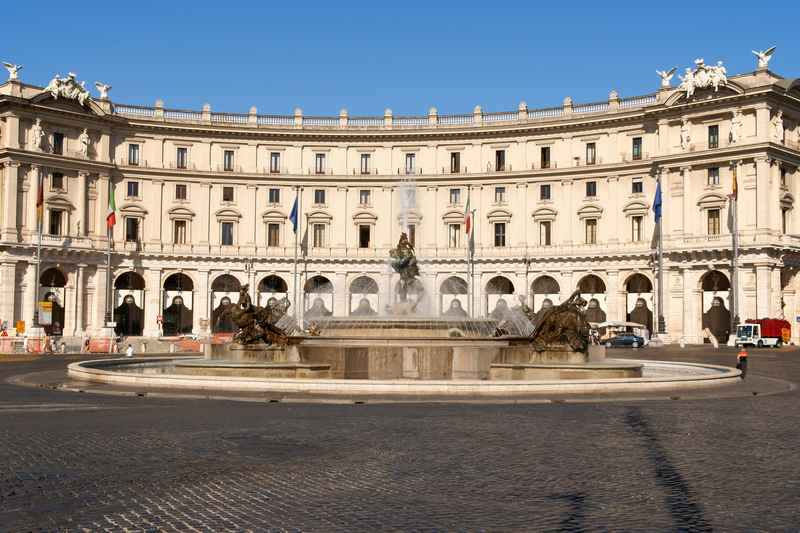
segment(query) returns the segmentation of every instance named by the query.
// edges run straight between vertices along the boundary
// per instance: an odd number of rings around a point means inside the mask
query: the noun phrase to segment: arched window
[[[602,279],[595,275],[587,275],[579,281],[578,287],[581,294],[602,294],[606,292],[606,286]]]
[[[212,292],[220,292],[229,293],[238,292],[242,284],[233,276],[229,274],[225,274],[216,278],[213,282],[211,288]]]
[[[327,277],[321,276],[314,276],[307,281],[304,286],[305,316],[306,320],[318,320],[327,317],[332,316],[334,286]]]
[[[378,285],[373,279],[366,276],[361,276],[353,281],[351,285],[351,293],[358,294],[377,294],[379,290]]]
[[[554,278],[545,275],[537,278],[532,285],[532,290],[533,294],[544,294],[548,295],[557,294],[560,292],[560,287],[558,283]]]
[[[193,291],[193,282],[187,275],[180,273],[176,273],[169,276],[164,283],[164,290],[169,291]]]
[[[66,287],[66,278],[60,270],[56,268],[49,268],[40,275],[40,284],[44,287]]]
[[[511,305],[510,297],[514,292],[514,287],[511,281],[507,278],[503,276],[497,276],[489,280],[486,286],[486,309],[490,318],[498,320],[502,320],[506,317]]]
[[[628,278],[626,285],[626,291],[629,293],[650,293],[654,290],[651,281],[646,276],[637,273]]]
[[[128,271],[117,277],[114,283],[114,288],[118,290],[145,290],[145,282],[143,277],[139,274],[132,271]]]
[[[276,275],[270,275],[260,280],[258,287],[258,293],[288,293],[288,288],[286,282],[280,277]]]
[[[705,274],[702,278],[702,290],[711,292],[726,291],[730,290],[730,283],[726,275],[718,271],[714,270]]]
[[[489,294],[514,294],[514,287],[511,281],[507,278],[503,276],[497,276],[489,280],[486,287],[486,292]]]

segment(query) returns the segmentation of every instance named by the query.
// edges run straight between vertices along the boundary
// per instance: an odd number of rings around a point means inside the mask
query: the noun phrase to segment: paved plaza
[[[752,351],[748,379],[732,394],[702,393],[689,399],[621,398],[556,399],[545,403],[513,404],[323,403],[210,400],[85,394],[14,385],[7,380],[35,381],[36,375],[53,376],[78,357],[56,357],[0,363],[0,529],[12,531],[46,530],[137,531],[589,531],[634,530],[730,531],[749,530],[791,531],[800,529],[800,394],[796,391],[769,394],[770,383],[800,382],[800,349]],[[729,350],[661,348],[612,355],[734,365],[736,352]]]

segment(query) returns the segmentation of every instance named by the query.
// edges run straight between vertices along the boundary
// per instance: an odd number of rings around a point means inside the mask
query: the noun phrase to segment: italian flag
[[[470,200],[469,196],[468,196],[465,208],[464,215],[464,220],[465,232],[468,236],[471,232],[472,222],[472,215],[470,207]]]
[[[110,187],[108,207],[107,214],[107,227],[109,230],[112,229],[116,222],[116,218],[115,211],[116,211],[115,198],[113,186]]]

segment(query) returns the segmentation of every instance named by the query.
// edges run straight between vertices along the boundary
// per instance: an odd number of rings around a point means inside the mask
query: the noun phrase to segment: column
[[[30,331],[34,326],[33,319],[36,296],[36,287],[38,284],[35,279],[36,275],[36,265],[33,260],[27,264],[23,277],[21,289],[24,295],[22,305],[22,318],[25,322],[26,326],[26,330]]]
[[[765,230],[769,228],[768,198],[769,192],[769,186],[770,160],[765,157],[759,157],[755,159],[756,180],[756,194],[755,225],[757,230]],[[742,184],[739,183],[740,189]]]
[[[625,296],[624,286],[620,286],[619,277],[619,271],[608,271],[607,274],[608,281],[606,289],[607,297],[607,316],[609,320],[619,320],[623,321],[627,320]]]
[[[781,269],[777,266],[773,266],[770,273],[771,278],[770,311],[769,316],[773,318],[781,317],[785,315],[790,320],[794,319],[783,310],[785,305],[788,312],[789,307],[788,302],[783,302],[783,290],[781,276]]]
[[[96,203],[96,207],[94,215],[95,220],[94,229],[96,238],[103,243],[107,241],[106,218],[108,201],[109,197],[109,190],[110,176],[106,174],[100,174],[97,179],[96,188],[97,198]]]
[[[685,237],[696,234],[696,224],[692,224],[693,219],[701,217],[692,217],[693,213],[697,213],[695,205],[694,209],[689,199],[692,195],[691,180],[691,166],[684,166],[680,168],[682,191],[682,195],[680,199],[681,207],[682,230]],[[665,192],[662,185],[662,199]]]
[[[20,164],[17,162],[6,162],[2,170],[3,172],[3,191],[2,238],[5,240],[17,241],[17,197],[18,181]]]
[[[513,246],[519,249],[523,254],[527,243],[527,234],[526,230],[527,224],[526,210],[527,188],[527,183],[518,183],[509,187],[508,193],[514,192],[514,196],[508,200],[512,217],[510,224],[511,226],[510,230],[513,231]],[[511,245],[511,239],[508,239],[507,245]]]
[[[93,277],[95,290],[93,299],[94,301],[92,316],[93,328],[96,333],[101,333],[105,325],[106,300],[107,282],[107,268],[105,262],[96,267]],[[113,313],[113,310],[108,310]]]
[[[84,286],[84,270],[87,265],[83,264],[78,264],[76,267],[75,280],[75,315],[73,335],[78,336],[83,336],[85,327],[84,322],[84,300],[86,296]]]
[[[348,316],[348,310],[347,301],[349,297],[347,287],[347,273],[337,273],[333,276],[334,290],[334,299],[332,312],[334,316]]]
[[[157,321],[157,316],[162,314],[161,281],[161,270],[157,268],[146,269],[145,276],[145,307],[144,311],[145,315],[145,319],[143,335],[150,337],[156,337],[160,335],[160,331]]]
[[[756,264],[755,268],[756,272],[756,318],[762,318],[771,317],[770,311],[771,305],[770,283],[771,269],[769,265],[763,264]],[[742,321],[747,317],[743,312],[741,317]]]
[[[197,210],[197,227],[191,232],[192,244],[197,243],[206,250],[210,243],[211,193],[212,185],[207,183],[202,183],[200,186],[200,202],[196,205],[201,206]]]
[[[757,139],[763,141],[768,140],[770,134],[769,130],[770,114],[770,109],[766,103],[756,105],[756,135]]]
[[[687,343],[702,343],[702,292],[699,280],[702,272],[689,269],[684,270],[684,337]]]
[[[86,208],[87,190],[87,173],[79,170],[78,175],[77,220],[79,230],[76,236],[81,237],[86,236],[87,222]]]
[[[658,142],[657,153],[651,153],[650,156],[667,155],[670,153],[669,124],[668,119],[660,119],[657,124],[658,126]]]
[[[198,282],[194,292],[193,305],[193,331],[197,333],[201,333],[200,320],[205,319],[210,322],[210,308],[211,304],[210,299],[210,286],[209,281],[210,273],[210,269],[200,269],[197,273]],[[251,297],[255,296],[255,292],[251,292]]]
[[[17,286],[15,276],[16,262],[4,262],[0,264],[0,321],[8,321],[10,328],[14,326],[15,308],[15,293]]]

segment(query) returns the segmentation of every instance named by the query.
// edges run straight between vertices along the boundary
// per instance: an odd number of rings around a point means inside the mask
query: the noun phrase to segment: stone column
[[[618,271],[608,271],[607,274],[608,281],[606,289],[608,298],[607,301],[607,316],[609,320],[617,320],[626,321],[626,311],[624,286],[620,286],[620,276]]]
[[[107,231],[106,218],[109,193],[109,188],[110,176],[106,174],[100,174],[97,179],[96,188],[97,198],[96,203],[96,207],[94,215],[95,221],[94,227],[95,233],[95,238],[99,241],[105,244],[107,240]]]
[[[143,332],[143,336],[156,337],[160,335],[160,331],[157,322],[157,316],[161,314],[162,310],[161,285],[161,270],[158,268],[152,268],[145,271],[145,307],[144,311],[145,315],[145,322]]]
[[[788,311],[788,302],[783,302],[783,290],[781,280],[781,267],[773,266],[770,273],[771,280],[770,309],[770,316],[775,318],[784,316],[784,305]],[[787,315],[790,320],[794,317]]]
[[[756,264],[755,268],[756,272],[756,318],[760,318],[771,317],[770,310],[770,303],[771,299],[770,288],[770,281],[771,269],[769,265],[763,264]],[[745,316],[740,317],[744,320]]]
[[[200,318],[210,320],[210,308],[211,304],[210,299],[209,269],[200,269],[197,273],[198,284],[194,291],[193,314],[193,331],[197,333],[201,333],[200,322]],[[255,295],[251,292],[251,297]]]
[[[62,329],[64,335],[75,335],[76,309],[76,305],[78,297],[78,292],[76,289],[76,271],[69,269],[65,271],[67,283],[64,289],[64,310],[65,314]]]
[[[13,162],[6,162],[2,169],[3,173],[3,181],[2,230],[2,239],[17,242],[17,197],[20,163],[11,161]]]
[[[83,336],[85,327],[84,320],[84,301],[85,297],[84,276],[84,270],[87,265],[85,264],[79,264],[76,266],[75,281],[75,315],[73,335],[78,336]]]
[[[694,207],[696,213],[696,206],[692,206],[689,198],[692,198],[691,179],[691,166],[682,166],[680,169],[682,188],[682,195],[680,199],[681,205],[680,209],[683,235],[694,235],[696,232],[696,225],[691,224]],[[662,198],[665,193],[662,182]]]
[[[15,277],[16,262],[0,262],[0,321],[8,321],[10,328],[14,327],[15,307],[15,293],[18,288]]]
[[[349,311],[347,303],[349,296],[347,288],[347,277],[346,273],[337,273],[333,276],[334,290],[334,299],[332,312],[334,316],[347,316]]]
[[[770,131],[769,132],[770,110],[766,103],[761,103],[756,106],[756,136],[758,140],[765,141],[769,139]]]
[[[670,133],[669,122],[667,119],[660,119],[657,124],[658,128],[658,142],[657,153],[650,154],[651,156],[664,155],[669,155],[671,150],[669,134]]]
[[[87,209],[86,205],[87,197],[87,173],[82,171],[78,171],[77,214],[76,220],[79,225],[78,237],[82,237],[86,235],[87,225]]]
[[[755,221],[757,230],[767,230],[769,227],[769,187],[770,165],[770,160],[765,157],[759,157],[755,159],[756,181],[756,192]]]
[[[195,210],[198,214],[197,219],[197,225],[190,234],[192,243],[198,243],[203,249],[207,249],[210,243],[211,211],[210,212],[211,198],[211,193],[212,185],[207,183],[202,183],[200,186],[201,195],[200,196],[199,209]]]
[[[20,148],[20,118],[11,114],[5,117],[6,127],[5,135],[4,135],[6,146],[10,148]]]
[[[92,316],[93,329],[97,333],[102,333],[105,326],[105,321],[107,281],[107,270],[106,263],[104,262],[97,266],[94,275],[94,285],[95,289]],[[108,304],[113,307],[113,301]],[[113,308],[109,310],[113,315]]]
[[[35,306],[36,294],[36,288],[38,284],[35,279],[36,275],[36,265],[33,260],[27,264],[23,277],[21,289],[23,293],[22,312],[22,318],[25,322],[27,331],[34,327],[33,318]]]

